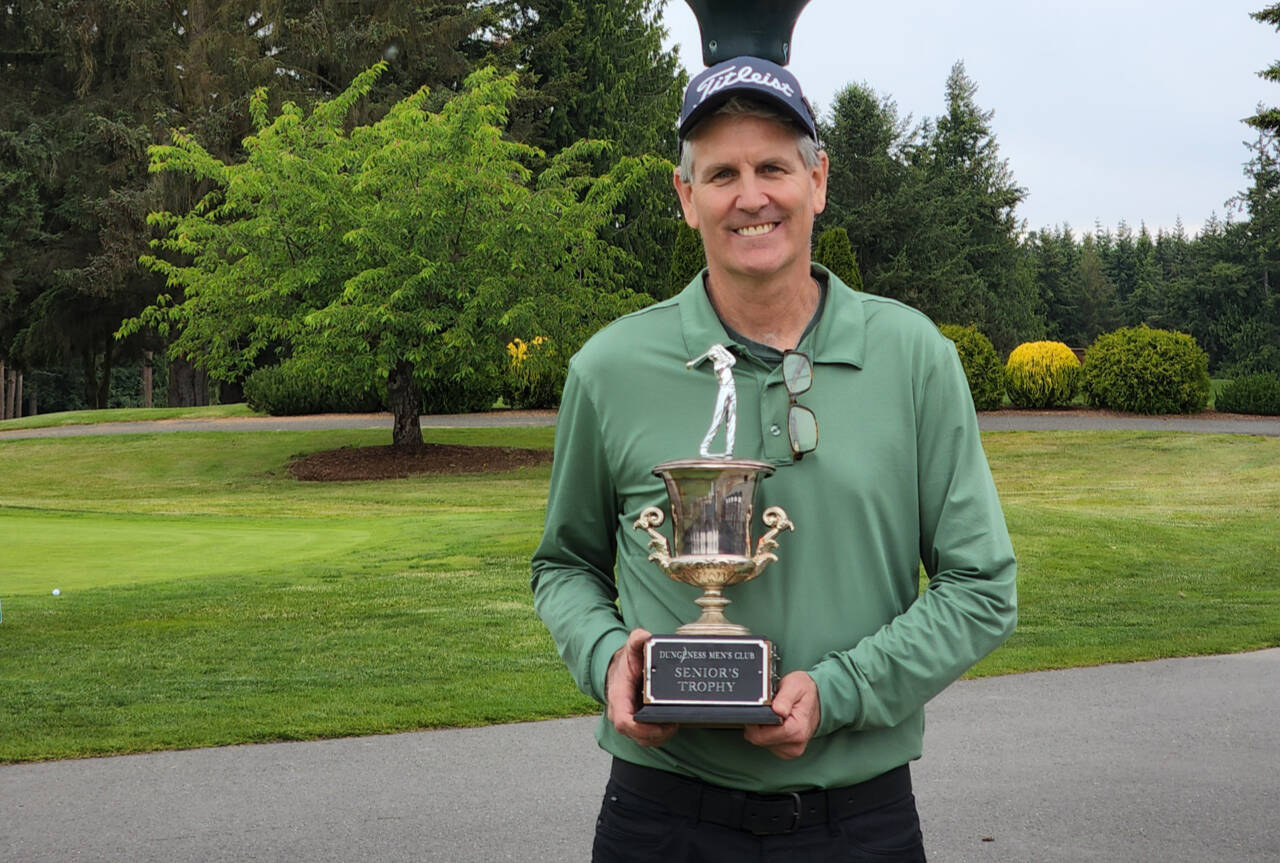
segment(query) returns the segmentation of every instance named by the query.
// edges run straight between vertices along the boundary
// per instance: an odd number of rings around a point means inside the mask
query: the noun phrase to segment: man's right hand
[[[608,667],[605,684],[606,714],[618,732],[630,738],[640,745],[654,747],[661,746],[671,739],[678,729],[678,725],[672,723],[660,724],[635,722],[634,715],[640,704],[640,692],[643,669],[644,645],[651,633],[638,628],[631,632],[625,645],[615,652]]]

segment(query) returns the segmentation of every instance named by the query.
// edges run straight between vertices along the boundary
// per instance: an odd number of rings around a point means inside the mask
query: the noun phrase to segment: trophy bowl
[[[663,511],[656,505],[644,508],[634,526],[649,533],[650,558],[671,578],[704,591],[695,601],[703,612],[697,620],[678,627],[675,634],[652,636],[645,645],[644,706],[635,714],[637,721],[726,726],[749,724],[776,724],[781,721],[770,707],[776,681],[777,654],[771,642],[728,620],[723,611],[730,601],[723,594],[724,588],[756,578],[768,563],[776,561],[777,533],[795,528],[780,507],[768,507],[760,518],[769,529],[752,548],[750,534],[757,478],[773,473],[773,466],[761,461],[706,456],[665,462],[652,471],[664,480],[671,504],[673,542],[657,530],[666,520]]]
[[[680,626],[676,632],[682,635],[749,635],[749,629],[729,621],[723,611],[730,601],[723,596],[723,588],[756,578],[768,563],[777,559],[771,550],[778,546],[774,537],[781,531],[795,528],[780,507],[769,507],[761,517],[769,531],[761,537],[752,553],[750,533],[756,481],[774,470],[768,463],[754,460],[711,457],[673,460],[656,466],[653,472],[664,480],[671,503],[674,554],[663,535],[656,530],[666,520],[660,507],[647,507],[634,526],[650,533],[650,560],[655,561],[670,578],[702,589],[704,594],[695,601],[704,612],[698,620]]]

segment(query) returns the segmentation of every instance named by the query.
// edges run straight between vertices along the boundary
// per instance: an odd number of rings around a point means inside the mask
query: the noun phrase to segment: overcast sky
[[[1249,155],[1243,143],[1254,135],[1240,120],[1253,113],[1257,103],[1280,104],[1280,85],[1267,83],[1255,74],[1280,57],[1280,34],[1248,16],[1270,0],[973,0],[919,0],[891,3],[812,0],[801,15],[794,35],[791,68],[821,114],[846,83],[864,82],[919,120],[943,112],[945,82],[954,61],[961,60],[978,87],[978,106],[995,111],[993,124],[1001,154],[1028,195],[1017,211],[1031,229],[1069,223],[1076,232],[1126,223],[1168,229],[1179,216],[1191,234],[1213,213],[1226,217],[1225,201],[1246,186],[1242,168]],[[669,0],[664,20],[689,72],[703,69],[696,22],[684,0]]]

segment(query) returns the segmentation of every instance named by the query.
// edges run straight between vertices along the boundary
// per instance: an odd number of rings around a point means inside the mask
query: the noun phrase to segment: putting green
[[[250,518],[84,513],[0,507],[0,595],[48,594],[56,587],[65,595],[70,591],[114,585],[268,572],[289,573],[300,565],[333,559],[372,544],[393,525],[374,519]]]

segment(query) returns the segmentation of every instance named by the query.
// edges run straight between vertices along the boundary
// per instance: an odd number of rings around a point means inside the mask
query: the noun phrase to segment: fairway
[[[376,482],[302,483],[288,473],[289,460],[311,451],[388,442],[386,431],[184,433],[0,441],[0,762],[511,722],[595,712],[599,708],[576,690],[532,606],[527,566],[541,529],[549,467],[473,476],[426,476]],[[1009,641],[971,672],[980,675],[1280,646],[1280,561],[1276,541],[1280,494],[1280,438],[1145,432],[1000,432],[983,435],[1019,561],[1019,626]],[[554,432],[548,428],[427,430],[432,442],[548,448]]]
[[[77,590],[177,579],[259,574],[272,571],[286,572],[309,562],[344,555],[360,547],[373,545],[395,527],[372,519],[263,519],[65,512],[0,508],[0,536],[5,536],[3,574],[0,581],[4,595],[46,594],[57,587],[65,597]]]

